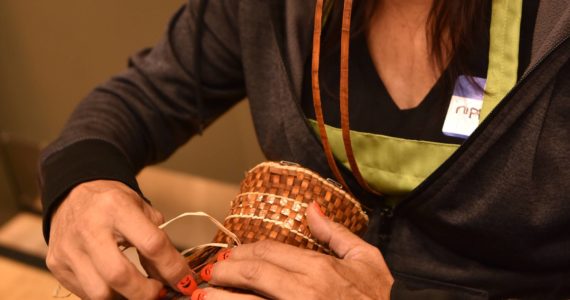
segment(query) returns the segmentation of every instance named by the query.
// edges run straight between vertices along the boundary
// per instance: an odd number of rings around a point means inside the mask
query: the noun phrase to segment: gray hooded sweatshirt
[[[546,299],[544,298],[570,298],[570,2],[564,0],[542,0],[539,6],[529,67],[516,85],[464,144],[442,165],[393,210],[381,206],[381,199],[362,191],[345,170],[352,191],[370,209],[371,223],[364,239],[380,248],[396,280],[391,293],[393,299],[480,299],[512,297]],[[294,161],[327,177],[332,177],[319,141],[308,125],[300,107],[304,63],[311,52],[312,26],[315,2],[306,0],[217,0],[208,2],[207,9],[200,9],[200,1],[191,1],[174,16],[164,37],[154,48],[141,51],[130,59],[128,69],[95,89],[77,107],[60,136],[43,153],[41,164],[42,197],[44,206],[44,233],[48,241],[50,216],[69,190],[79,183],[95,179],[120,180],[140,192],[135,179],[136,173],[145,166],[165,159],[177,148],[247,95],[259,142],[268,159]]]

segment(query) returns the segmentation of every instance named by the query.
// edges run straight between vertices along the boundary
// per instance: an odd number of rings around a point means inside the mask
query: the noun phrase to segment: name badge
[[[467,139],[475,130],[479,124],[479,118],[483,102],[484,91],[486,79],[477,77],[459,76],[455,85],[454,90],[442,130],[443,134],[449,136]]]

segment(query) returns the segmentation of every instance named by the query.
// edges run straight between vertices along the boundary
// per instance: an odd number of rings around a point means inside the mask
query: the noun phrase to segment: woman
[[[270,299],[326,299],[448,298],[477,299],[504,297],[570,297],[570,232],[569,170],[570,164],[570,63],[570,9],[567,1],[488,1],[400,0],[354,1],[350,34],[341,34],[341,23],[349,24],[344,1],[228,1],[192,1],[175,15],[165,38],[154,48],[134,56],[127,71],[94,90],[77,108],[59,139],[45,150],[42,160],[42,181],[45,210],[44,230],[50,246],[46,263],[58,279],[73,292],[85,298],[109,298],[116,293],[135,299],[155,298],[164,283],[198,299],[259,299],[251,295],[240,295],[216,289],[197,290],[182,259],[157,226],[163,219],[142,197],[133,175],[145,165],[162,160],[247,94],[259,140],[268,159],[294,161],[323,175],[340,179],[370,209],[371,223],[364,241],[317,214],[320,208],[312,206],[307,219],[316,238],[330,245],[339,259],[272,243],[261,243],[234,248],[228,258],[215,264],[210,281],[214,285],[248,288]],[[151,278],[143,278],[121,255],[116,245],[128,243],[137,247]],[[339,81],[339,73],[349,65],[348,77]],[[350,101],[337,91],[349,89]],[[338,120],[349,115],[350,126]]]

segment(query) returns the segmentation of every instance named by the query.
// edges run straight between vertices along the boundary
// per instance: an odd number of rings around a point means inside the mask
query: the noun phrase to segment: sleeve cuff
[[[114,180],[122,182],[137,192],[142,195],[136,179],[136,173],[123,153],[110,143],[100,140],[83,140],[66,147],[43,160],[40,166],[40,173],[42,185],[43,223],[43,232],[46,242],[49,242],[49,236],[51,219],[51,215],[71,190],[80,183],[99,179]]]

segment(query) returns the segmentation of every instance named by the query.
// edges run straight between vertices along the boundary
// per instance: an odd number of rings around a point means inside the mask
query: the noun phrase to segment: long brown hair
[[[469,74],[470,58],[475,50],[481,45],[487,45],[489,37],[488,29],[490,18],[491,0],[434,0],[429,14],[426,34],[429,45],[429,50],[435,66],[440,71],[447,69],[445,81],[446,86],[450,85],[459,74]],[[342,0],[330,0],[334,2],[329,21],[325,28],[323,42],[323,55],[333,54],[338,47],[340,36],[340,26],[343,2]],[[354,0],[352,30],[351,28],[353,38],[367,31],[374,8],[382,0]]]

